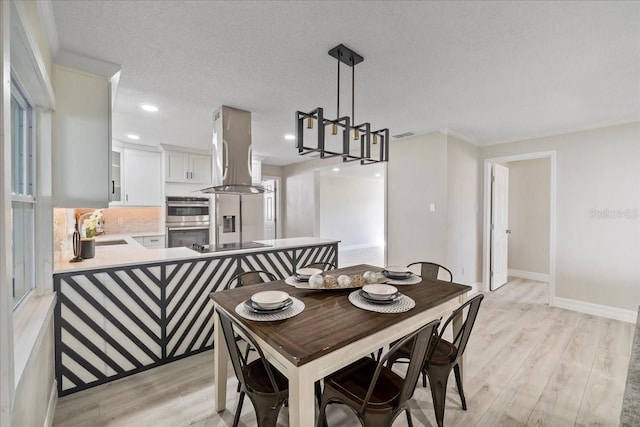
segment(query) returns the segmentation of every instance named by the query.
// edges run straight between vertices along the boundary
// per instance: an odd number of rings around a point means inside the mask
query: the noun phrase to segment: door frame
[[[281,201],[281,177],[274,175],[264,175],[264,173],[261,177],[261,181],[266,179],[275,181],[275,213],[274,211],[275,219],[275,233],[276,239],[284,238],[283,237],[281,214],[282,210]]]
[[[555,306],[556,255],[556,213],[557,179],[556,162],[557,152],[554,150],[546,151],[526,153],[484,159],[483,200],[484,205],[483,226],[483,254],[482,275],[483,279],[482,288],[483,292],[490,292],[490,247],[491,241],[490,237],[491,215],[491,173],[493,164],[498,163],[546,158],[550,159],[550,208],[549,213],[550,217],[549,242],[549,272],[548,305]]]

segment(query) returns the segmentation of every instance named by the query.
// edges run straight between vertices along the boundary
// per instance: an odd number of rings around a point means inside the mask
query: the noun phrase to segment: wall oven
[[[166,215],[165,219],[166,233],[166,246],[170,248],[173,247],[187,247],[191,248],[194,244],[204,245],[209,244],[210,228],[210,199],[201,197],[166,197]]]

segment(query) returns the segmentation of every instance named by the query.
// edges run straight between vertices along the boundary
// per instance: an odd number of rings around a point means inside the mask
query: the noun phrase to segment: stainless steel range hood
[[[213,143],[213,186],[200,191],[205,193],[242,194],[263,194],[267,189],[252,184],[252,151],[251,128],[251,112],[223,106],[214,112]]]

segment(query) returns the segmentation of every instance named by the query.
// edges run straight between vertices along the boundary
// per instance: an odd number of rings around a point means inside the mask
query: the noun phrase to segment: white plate
[[[309,277],[314,274],[321,274],[323,270],[316,268],[301,268],[295,271],[297,275],[305,277]]]
[[[289,297],[288,293],[281,291],[263,291],[255,294],[251,296],[251,300],[259,306],[268,309],[275,309],[280,307]]]
[[[399,275],[410,273],[410,271],[407,267],[397,266],[388,266],[384,269],[390,273],[394,274]]]
[[[420,276],[412,275],[407,278],[401,279],[387,279],[385,283],[392,285],[413,285],[422,282],[422,278]]]
[[[387,300],[393,298],[398,292],[396,287],[390,285],[382,284],[370,284],[362,286],[362,288],[372,299],[383,300]]]

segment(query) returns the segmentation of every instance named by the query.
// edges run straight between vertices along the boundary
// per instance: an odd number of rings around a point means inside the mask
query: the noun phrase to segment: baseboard
[[[635,324],[637,316],[637,312],[620,308],[596,304],[583,301],[565,298],[555,297],[554,302],[554,306],[561,308],[579,312],[596,316],[603,317]]]
[[[512,269],[508,269],[508,276],[543,282],[549,283],[549,274],[539,273],[520,270]]]
[[[46,427],[52,427],[54,419],[55,411],[57,404],[58,397],[57,392],[57,380],[54,379],[47,409],[47,411],[43,426]]]

